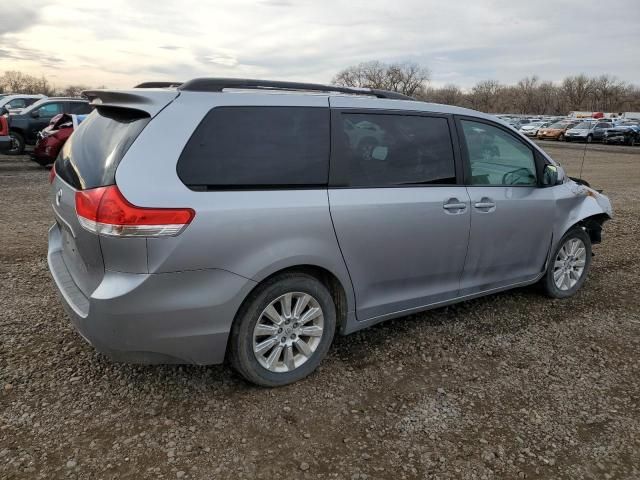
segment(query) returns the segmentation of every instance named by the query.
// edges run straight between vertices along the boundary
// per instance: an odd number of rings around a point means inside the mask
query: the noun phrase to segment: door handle
[[[444,205],[443,204],[443,208],[447,210],[453,210],[464,209],[466,206],[466,204],[462,203],[449,203]]]
[[[493,208],[497,205],[496,204],[492,202],[478,202],[473,205],[477,208],[483,209],[492,208]]]
[[[450,198],[444,202],[443,207],[447,212],[452,213],[460,213],[466,210],[467,204],[459,201],[457,198]]]
[[[490,212],[494,211],[496,207],[496,203],[490,198],[486,197],[482,197],[479,202],[475,202],[474,205],[475,208],[484,212]]]

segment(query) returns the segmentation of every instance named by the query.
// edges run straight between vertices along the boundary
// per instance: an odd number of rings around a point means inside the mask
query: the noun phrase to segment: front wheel
[[[11,145],[10,149],[4,152],[7,155],[20,155],[24,152],[25,148],[25,142],[24,138],[20,133],[14,132],[10,132]]]
[[[590,237],[581,227],[574,227],[563,236],[550,262],[542,283],[547,294],[554,298],[566,298],[574,295],[584,282],[591,264],[592,249]]]
[[[592,135],[588,135],[586,138],[586,143],[592,143],[593,139],[593,136]]]
[[[558,141],[565,141],[565,136],[562,132],[558,137]]]
[[[333,339],[336,325],[336,311],[332,297],[325,285],[312,276],[300,273],[289,273],[274,277],[256,289],[241,308],[232,328],[229,344],[229,357],[231,365],[247,380],[260,386],[275,387],[290,384],[307,376],[315,370],[327,353]]]

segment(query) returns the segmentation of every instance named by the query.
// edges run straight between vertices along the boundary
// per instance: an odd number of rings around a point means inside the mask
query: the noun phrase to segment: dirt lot
[[[226,368],[181,366],[144,367],[114,364],[97,353],[74,332],[55,296],[46,265],[46,231],[53,217],[47,204],[47,171],[22,158],[0,157],[0,292],[0,478],[193,478],[251,478],[392,479],[415,478],[640,479],[640,201],[640,148],[594,146],[587,155],[583,176],[611,196],[617,218],[606,225],[604,243],[596,247],[592,273],[579,295],[567,301],[553,301],[541,296],[535,288],[522,289],[386,323],[351,336],[338,338],[319,372],[304,381],[282,389],[268,390],[251,387]],[[574,175],[578,173],[583,147],[545,142],[544,147]]]

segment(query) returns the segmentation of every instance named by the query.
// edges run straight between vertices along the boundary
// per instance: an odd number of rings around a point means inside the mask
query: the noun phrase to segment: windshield
[[[577,125],[573,127],[573,129],[582,130],[588,130],[592,127],[593,123],[591,122],[582,122]]]
[[[566,128],[570,125],[572,125],[568,122],[558,122],[553,124],[548,128],[555,129],[562,129]]]

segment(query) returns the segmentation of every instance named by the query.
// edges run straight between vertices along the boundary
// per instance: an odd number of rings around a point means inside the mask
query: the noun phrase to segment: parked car
[[[560,141],[564,141],[565,137],[566,131],[579,123],[578,121],[560,121],[555,123],[554,123],[547,127],[540,128],[537,134],[537,138],[542,140],[547,139],[554,139]]]
[[[8,95],[0,98],[0,115],[7,113],[14,113],[19,111],[29,106],[39,100],[46,97],[42,95],[14,94],[16,95]]]
[[[0,115],[0,153],[4,153],[10,150],[12,145],[12,140],[9,134],[9,129],[8,124],[7,117],[3,115]]]
[[[519,131],[523,134],[530,137],[536,137],[540,128],[548,127],[550,124],[549,122],[535,121],[520,127]]]
[[[607,196],[573,181],[541,148],[489,115],[457,107],[424,103],[393,92],[296,83],[224,79],[196,79],[172,89],[85,92],[97,107],[65,144],[54,165],[50,199],[56,220],[49,232],[48,264],[62,302],[78,331],[100,351],[116,359],[134,362],[216,364],[226,359],[248,380],[267,387],[287,384],[309,375],[326,355],[335,333],[347,334],[388,319],[540,281],[549,296],[566,299],[583,285],[592,260],[591,245],[600,241],[602,225],[613,213]],[[348,132],[362,123],[377,135],[371,152],[355,147]]]
[[[611,128],[611,124],[609,122],[595,121],[584,121],[565,131],[565,139],[567,142],[572,141],[583,141],[589,143],[596,141],[602,141],[604,134],[607,129]]]
[[[627,121],[620,123],[616,126],[605,131],[602,141],[605,144],[623,144],[633,146],[640,143],[640,122]]]
[[[53,117],[61,113],[80,114],[88,114],[90,110],[89,102],[85,99],[75,98],[52,97],[42,99],[16,114],[9,115],[9,122],[10,134],[12,138],[13,145],[9,153],[16,155],[24,153],[25,145],[34,145],[37,140],[37,133],[46,127]]]
[[[77,127],[86,117],[86,115],[64,114],[60,114],[53,118],[49,125],[44,129],[38,133],[35,147],[30,159],[41,165],[45,166],[54,162],[60,150],[66,141]]]

